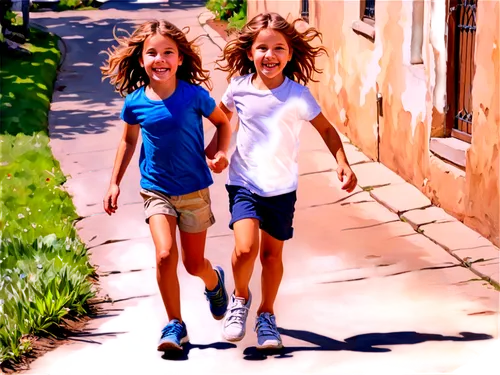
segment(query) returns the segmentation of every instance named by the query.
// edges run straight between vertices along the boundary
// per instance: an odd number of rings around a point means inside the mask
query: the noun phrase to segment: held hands
[[[118,207],[117,204],[118,197],[120,193],[120,189],[118,185],[114,184],[113,184],[109,187],[108,191],[105,196],[103,202],[104,211],[109,215],[115,213]]]
[[[336,171],[339,179],[343,184],[342,189],[348,191],[346,192],[350,193],[356,188],[357,184],[357,178],[353,171],[352,170],[348,165],[339,165]]]
[[[207,163],[210,169],[215,173],[220,173],[230,164],[226,155],[223,151],[220,151],[215,154],[214,159],[209,159],[208,158]]]

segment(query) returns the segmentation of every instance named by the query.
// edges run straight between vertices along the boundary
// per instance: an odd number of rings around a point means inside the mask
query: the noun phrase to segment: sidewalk
[[[179,267],[183,315],[188,326],[191,342],[180,361],[172,361],[155,351],[159,332],[166,318],[155,280],[154,248],[144,218],[138,183],[137,151],[124,178],[117,214],[110,218],[102,212],[101,201],[107,186],[122,128],[119,115],[123,101],[107,82],[101,83],[99,68],[104,58],[98,52],[113,45],[112,30],[115,25],[128,30],[143,20],[164,17],[177,24],[191,27],[190,37],[208,33],[197,19],[204,9],[195,1],[124,9],[110,2],[99,11],[56,12],[32,13],[33,20],[64,38],[68,53],[56,86],[50,117],[52,149],[64,172],[70,176],[66,185],[82,218],[77,225],[81,237],[88,245],[100,276],[101,314],[89,322],[84,332],[75,334],[63,345],[33,362],[26,374],[39,375],[200,373],[213,374],[389,374],[399,375],[468,373],[470,366],[477,370],[481,354],[493,349],[498,341],[498,292],[462,265],[468,255],[472,267],[485,270],[499,261],[473,263],[484,249],[497,250],[472,232],[469,239],[462,237],[466,227],[441,213],[437,208],[416,209],[430,205],[420,198],[417,191],[379,164],[371,162],[344,138],[346,152],[358,175],[360,185],[350,196],[343,192],[334,173],[334,160],[312,127],[304,126],[300,158],[300,177],[294,239],[287,243],[284,255],[285,273],[276,308],[285,348],[280,356],[261,357],[256,353],[253,320],[260,298],[260,266],[257,262],[251,285],[254,299],[244,340],[235,345],[221,340],[219,322],[213,320],[204,297],[202,284]],[[233,239],[227,226],[229,216],[224,174],[216,175],[211,191],[216,223],[209,231],[207,256],[226,270],[229,290],[233,288],[230,263]],[[212,69],[221,49],[207,38],[202,38],[202,53],[205,66],[211,70],[215,88],[211,95],[218,101],[226,87],[225,74]],[[460,235],[438,237],[432,233],[443,226],[460,228]],[[396,200],[400,193],[417,197]],[[448,245],[448,252],[432,240]],[[207,125],[207,140],[214,130]],[[405,220],[422,230],[421,235]]]

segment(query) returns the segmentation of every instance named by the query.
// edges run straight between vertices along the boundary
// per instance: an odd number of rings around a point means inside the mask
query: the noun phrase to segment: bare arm
[[[339,179],[343,184],[342,188],[349,192],[353,191],[357,184],[357,179],[350,167],[340,138],[335,128],[330,123],[322,113],[321,113],[309,122],[311,123],[321,136],[323,140],[336,160],[339,167],[337,171]],[[344,175],[346,179],[344,182]]]
[[[336,160],[339,165],[345,165],[349,166],[343,147],[342,142],[336,130],[330,123],[322,113],[321,113],[313,119],[311,123],[321,136],[323,140]]]
[[[133,155],[136,147],[140,129],[139,125],[130,125],[125,123],[123,134],[119,144],[115,160],[109,187],[103,202],[105,212],[109,214],[114,213],[117,208],[117,201],[120,191],[119,186],[121,181]]]
[[[113,184],[119,185],[127,168],[134,153],[136,146],[139,134],[140,128],[138,125],[133,125],[125,124],[123,133],[122,138],[119,144],[116,156],[112,175],[110,185]]]
[[[209,159],[213,159],[218,150],[221,150],[218,146],[219,142],[221,142],[220,138],[224,138],[220,131],[220,128],[218,127],[211,141],[205,150],[205,154]],[[216,107],[217,113],[221,113],[226,116],[227,122],[229,126],[229,135],[227,139],[227,144],[226,153],[229,146],[232,131],[230,123],[233,114],[221,101],[217,109]]]
[[[229,148],[231,137],[231,127],[228,116],[226,114],[220,107],[216,107],[212,113],[208,118],[214,125],[217,129],[214,138],[216,138],[216,146],[218,146],[213,148],[218,152],[222,152],[226,154]]]

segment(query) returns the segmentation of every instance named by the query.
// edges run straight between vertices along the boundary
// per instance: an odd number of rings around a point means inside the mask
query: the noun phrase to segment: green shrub
[[[32,11],[36,11],[42,8],[47,8],[47,6],[57,11],[74,10],[86,10],[98,8],[102,4],[95,0],[60,0],[59,2],[54,4],[52,3],[32,3],[30,9]]]
[[[85,8],[94,7],[97,5],[95,0],[60,0],[60,1],[57,6],[57,9],[61,11],[67,10],[80,9]]]
[[[229,21],[228,28],[231,29],[237,29],[239,30],[246,24],[247,20],[247,4],[246,0],[242,3],[242,4],[240,9],[236,12],[234,12],[232,16],[227,20]]]
[[[32,54],[21,59],[10,56],[3,56],[0,71],[0,194],[2,198],[0,202],[0,367],[6,361],[15,360],[31,349],[31,336],[54,334],[64,321],[88,312],[88,300],[94,296],[91,279],[95,272],[91,265],[84,245],[78,237],[73,224],[77,216],[71,198],[62,186],[66,179],[51,151],[47,131],[47,115],[60,56],[56,36],[32,29],[26,47]]]
[[[246,22],[247,0],[208,0],[206,4],[207,9],[213,13],[217,19],[229,22],[229,27],[236,28],[241,28]]]

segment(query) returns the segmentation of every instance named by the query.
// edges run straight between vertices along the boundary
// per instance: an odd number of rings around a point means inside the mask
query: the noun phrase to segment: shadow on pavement
[[[191,349],[201,349],[199,350],[210,349],[225,350],[230,349],[238,347],[234,344],[223,342],[217,342],[209,344],[203,345],[205,344],[192,344],[188,342],[188,343],[184,345],[182,351],[168,351],[163,354],[162,358],[166,360],[183,361],[188,359],[188,356]]]
[[[128,332],[90,332],[95,329],[87,330],[83,332],[77,332],[72,334],[71,336],[67,337],[67,340],[87,343],[92,344],[102,345],[102,342],[93,340],[93,337],[102,339],[111,337],[114,338],[119,335],[127,333]]]
[[[378,346],[405,345],[410,345],[422,343],[430,341],[472,341],[493,339],[493,337],[486,334],[466,332],[461,332],[459,336],[446,336],[439,334],[432,334],[413,332],[372,333],[359,335],[348,338],[343,341],[338,341],[328,337],[307,331],[278,328],[279,332],[283,335],[307,342],[317,346],[295,346],[285,347],[279,350],[259,350],[254,347],[249,347],[244,350],[244,359],[249,360],[265,360],[269,356],[276,356],[276,358],[290,358],[294,356],[290,353],[301,351],[350,351],[370,353],[380,353],[391,352],[391,348],[381,348]]]

